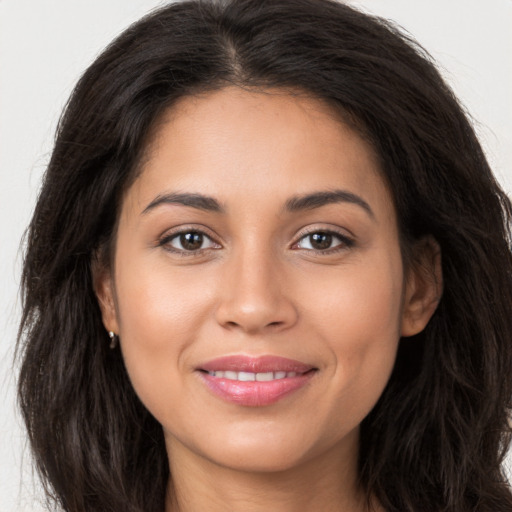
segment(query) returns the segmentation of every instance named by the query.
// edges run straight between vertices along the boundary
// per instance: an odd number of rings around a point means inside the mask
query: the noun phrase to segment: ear
[[[443,283],[440,246],[432,236],[426,236],[417,242],[413,249],[413,258],[406,275],[402,316],[401,336],[411,336],[419,333],[424,329],[437,308],[442,295]]]
[[[101,261],[104,259],[97,253],[93,257],[91,265],[93,288],[98,301],[102,316],[103,325],[107,331],[111,331],[118,335],[119,327],[117,316],[114,285],[111,268]]]

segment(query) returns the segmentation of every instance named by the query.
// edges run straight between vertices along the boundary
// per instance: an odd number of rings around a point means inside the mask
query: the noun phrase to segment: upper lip
[[[210,372],[215,371],[230,371],[258,373],[274,372],[283,371],[288,372],[305,373],[313,369],[314,366],[298,361],[278,356],[266,355],[257,357],[245,355],[231,355],[214,359],[200,365],[198,369]]]

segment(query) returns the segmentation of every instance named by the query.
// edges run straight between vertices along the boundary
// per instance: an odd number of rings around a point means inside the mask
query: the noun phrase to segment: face
[[[390,376],[400,336],[414,334],[423,328],[435,308],[432,287],[412,271],[404,272],[393,202],[371,147],[320,101],[279,91],[251,92],[231,87],[202,96],[183,98],[158,125],[140,176],[126,193],[120,215],[113,268],[96,272],[95,283],[106,329],[118,333],[125,364],[134,389],[147,408],[163,426],[169,455],[185,453],[239,470],[273,471],[291,468],[326,453],[356,454],[358,427],[379,398]]]

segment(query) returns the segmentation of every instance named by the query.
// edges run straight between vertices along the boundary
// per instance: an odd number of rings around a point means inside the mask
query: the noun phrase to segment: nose
[[[277,332],[287,329],[296,323],[298,316],[297,310],[292,300],[286,293],[286,282],[285,273],[273,256],[267,252],[247,249],[226,263],[225,271],[223,276],[221,298],[216,311],[217,322],[226,329],[242,331],[247,334],[261,334],[269,332]]]

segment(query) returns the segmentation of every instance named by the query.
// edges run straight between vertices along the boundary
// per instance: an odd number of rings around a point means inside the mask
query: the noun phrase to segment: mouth
[[[238,372],[226,370],[228,371],[210,371],[206,373],[211,376],[217,378],[224,378],[230,380],[245,382],[266,382],[288,378],[293,378],[298,375],[302,375],[301,373],[280,371],[270,372],[257,372],[259,373],[240,371]]]
[[[241,355],[219,358],[203,364],[197,369],[208,389],[217,396],[228,402],[243,406],[260,407],[272,404],[300,389],[307,384],[318,370],[313,366],[297,361],[276,356],[270,356],[254,357]]]

